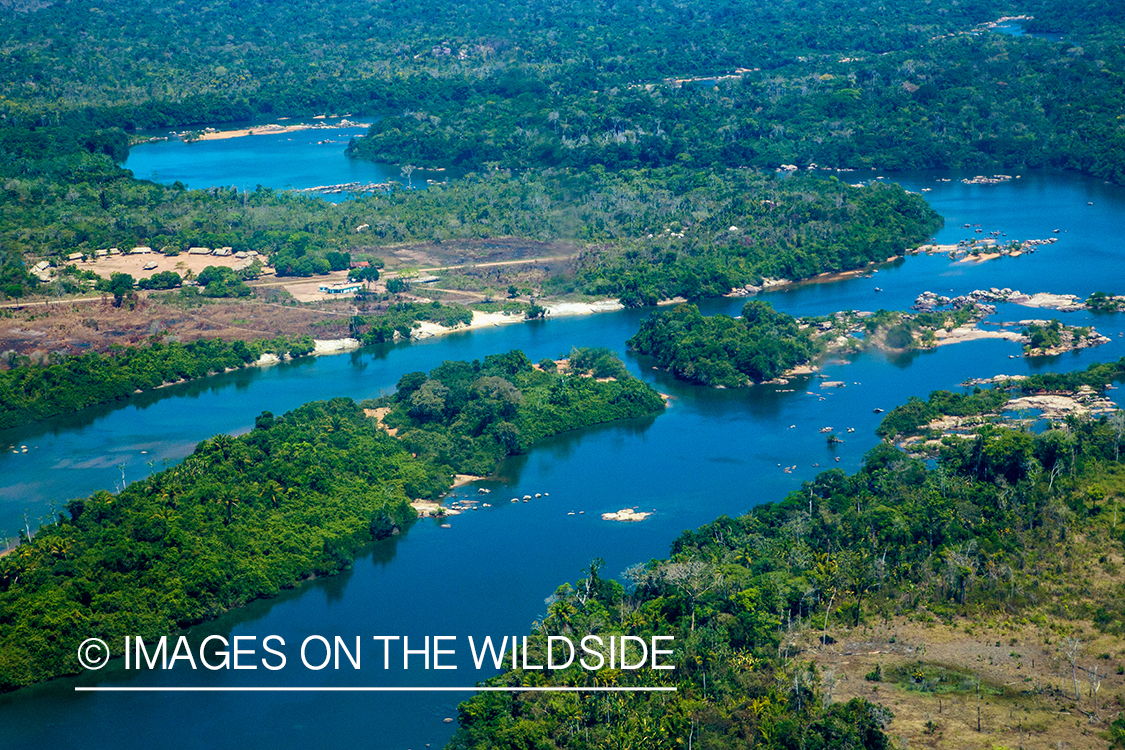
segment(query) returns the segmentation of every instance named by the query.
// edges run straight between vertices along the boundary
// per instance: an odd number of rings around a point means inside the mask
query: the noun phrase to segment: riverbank
[[[327,130],[332,129],[362,127],[369,127],[369,123],[353,122],[345,119],[336,124],[318,123],[309,123],[290,125],[269,124],[233,130],[222,130],[208,129],[199,134],[186,133],[181,135],[185,140],[206,141],[220,140],[259,135],[279,135],[315,129]]]
[[[413,330],[410,337],[414,339],[424,339],[453,333],[526,322],[531,320],[522,315],[499,312],[484,312],[473,309],[471,323],[449,327],[423,320]],[[617,300],[606,300],[591,302],[562,302],[545,305],[545,318],[584,315],[622,310],[624,306]],[[663,304],[673,304],[677,301],[673,300]]]
[[[1002,339],[1024,344],[1027,339],[1019,333],[1002,329],[998,330],[986,330],[978,328],[975,323],[971,323],[951,329],[937,329],[934,333],[937,346],[941,346],[972,341],[991,339]]]

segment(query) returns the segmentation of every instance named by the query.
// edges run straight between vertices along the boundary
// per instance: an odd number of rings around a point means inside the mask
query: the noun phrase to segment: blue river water
[[[197,442],[216,434],[246,432],[263,409],[279,414],[309,400],[342,395],[361,399],[388,392],[404,372],[430,369],[446,359],[471,359],[518,347],[534,360],[567,352],[573,346],[606,346],[621,352],[630,370],[671,397],[671,407],[658,416],[560,435],[505,463],[496,478],[484,482],[492,507],[454,517],[447,530],[425,520],[400,537],[374,545],[345,574],[312,582],[272,600],[261,601],[187,632],[195,644],[210,634],[285,638],[290,662],[285,670],[127,672],[118,659],[105,669],[0,696],[3,742],[13,747],[198,748],[333,748],[358,742],[393,749],[440,747],[456,728],[456,704],[469,693],[75,693],[75,686],[176,687],[470,686],[493,672],[474,669],[467,656],[466,637],[524,635],[546,611],[545,598],[599,556],[612,576],[635,563],[666,555],[679,532],[783,496],[828,467],[854,471],[873,444],[881,409],[973,377],[1073,369],[1125,356],[1125,316],[1057,312],[1001,305],[993,320],[1059,317],[1068,324],[1093,325],[1112,339],[1104,346],[1049,359],[1019,359],[1020,345],[1002,340],[975,341],[892,359],[876,351],[825,364],[822,374],[847,386],[822,390],[814,377],[785,386],[719,391],[682,384],[623,349],[647,311],[630,310],[493,328],[222,375],[0,434],[0,447],[28,445],[28,453],[0,452],[0,530],[8,534],[48,519],[68,500],[137,479],[190,453]],[[977,236],[965,223],[1005,233],[1007,239],[1060,238],[1033,254],[978,263],[957,263],[944,256],[911,256],[867,277],[790,286],[763,296],[776,307],[797,316],[845,309],[907,309],[924,289],[950,295],[993,286],[1083,295],[1125,287],[1125,259],[1118,229],[1125,225],[1125,189],[1073,174],[1036,172],[996,185],[969,185],[929,172],[885,176],[924,194],[947,221],[935,239],[946,244]],[[457,670],[402,670],[400,655],[385,672],[372,635],[410,636],[412,649],[427,635],[456,635]],[[314,671],[302,668],[294,652],[308,635],[363,637],[363,668]],[[600,513],[633,506],[656,513],[639,524],[602,522]],[[723,299],[704,304],[707,313],[738,313],[745,299]],[[847,440],[831,449],[818,430],[828,425]],[[203,172],[172,178],[157,170],[159,177],[205,185]],[[550,497],[511,505],[508,498],[547,491]],[[171,154],[177,144],[144,147]],[[229,173],[215,185],[242,179]]]
[[[346,183],[375,184],[394,181],[417,189],[425,189],[429,180],[444,180],[448,173],[420,169],[406,177],[396,165],[351,159],[344,154],[349,141],[366,133],[368,128],[354,125],[340,126],[340,120],[298,121],[278,123],[285,125],[314,124],[316,128],[279,133],[259,132],[252,136],[188,142],[173,138],[167,141],[141,144],[133,148],[123,166],[132,171],[137,178],[168,184],[178,181],[190,188],[234,187],[245,193],[259,186],[280,190],[299,190]],[[335,202],[349,198],[348,192],[317,194],[322,198]],[[370,118],[357,117],[350,120],[368,122]]]
[[[1062,34],[1046,32],[1025,32],[1022,24],[1010,22],[992,27],[992,31],[1012,36],[1026,36],[1054,42],[1061,42],[1066,40]]]

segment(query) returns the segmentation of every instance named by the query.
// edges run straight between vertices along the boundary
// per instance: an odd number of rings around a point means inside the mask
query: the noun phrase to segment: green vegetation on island
[[[826,471],[779,502],[762,504],[738,519],[724,517],[678,538],[668,559],[650,561],[622,573],[629,587],[601,578],[597,560],[580,581],[557,589],[537,630],[534,664],[543,663],[547,635],[675,635],[675,671],[508,670],[487,684],[514,686],[588,685],[675,686],[674,694],[480,693],[460,705],[460,727],[450,746],[456,750],[617,747],[676,748],[890,747],[893,731],[886,726],[901,709],[930,718],[926,735],[955,727],[950,706],[983,694],[987,732],[1017,733],[1009,711],[1025,717],[1019,727],[1025,739],[1043,737],[1064,710],[1079,711],[1118,742],[1125,734],[1120,695],[1085,687],[1099,662],[1083,648],[1098,640],[1107,651],[1125,631],[1125,610],[1115,572],[1124,552],[1119,504],[1125,489],[1119,418],[1073,417],[1038,434],[1021,429],[986,429],[947,446],[935,467],[883,443],[869,451],[859,472]],[[897,645],[894,632],[917,632],[916,638],[950,638],[961,622],[965,631],[1012,635],[1005,652],[1041,653],[1039,670],[1013,682],[984,678],[994,658],[959,672],[928,654],[924,641]],[[1124,364],[1053,378],[1060,382],[1105,384]],[[824,667],[828,643],[849,655]],[[834,698],[832,693],[860,691],[846,680],[858,681],[867,697]],[[958,410],[954,400],[932,403],[935,414]],[[855,662],[870,665],[849,674],[837,670]],[[1117,652],[1099,657],[1120,662]],[[1059,686],[1046,688],[1041,674]]]
[[[679,305],[670,312],[656,312],[643,321],[638,331],[627,343],[632,350],[655,357],[661,365],[670,369],[678,378],[705,385],[735,387],[776,379],[792,368],[807,363],[820,350],[809,327],[801,328],[792,316],[776,311],[766,302],[750,301],[743,308],[741,318],[737,319],[725,315],[703,316],[695,305]]]
[[[524,452],[539,439],[587,425],[654,413],[664,409],[664,400],[652,388],[630,375],[613,353],[602,349],[576,349],[558,371],[548,371],[533,365],[522,352],[488,356],[481,362],[446,362],[427,374],[420,372],[408,373],[399,380],[395,394],[365,405],[388,409],[382,423],[395,430],[398,438],[416,454],[454,472],[475,475],[490,474],[499,458]]]
[[[1104,292],[1094,292],[1085,301],[1086,306],[1091,310],[1099,312],[1118,312],[1125,311],[1125,297]]]
[[[404,528],[416,517],[410,499],[438,497],[449,488],[454,471],[491,472],[501,457],[526,451],[535,440],[567,430],[657,412],[665,405],[657,392],[628,375],[619,360],[603,350],[577,350],[576,359],[615,373],[613,381],[535,370],[520,351],[487,357],[483,362],[446,362],[427,376],[421,373],[404,376],[398,393],[380,401],[393,405],[386,421],[399,426],[398,440],[348,398],[308,404],[278,418],[264,411],[249,434],[235,438],[221,435],[204,442],[181,464],[129,485],[116,495],[104,491],[67,503],[67,511],[0,559],[0,692],[79,670],[75,649],[82,639],[99,636],[118,649],[123,635],[158,637],[298,584],[309,576],[334,573],[348,566],[360,546]]]
[[[1044,322],[1030,322],[1023,330],[1023,334],[1028,340],[1024,347],[1024,351],[1027,356],[1053,356],[1061,353],[1108,343],[1109,339],[1101,335],[1093,327],[1080,327],[1064,325],[1057,318]]]
[[[1042,373],[1029,376],[998,379],[990,388],[973,387],[971,391],[960,393],[942,390],[932,392],[926,400],[914,397],[887,413],[875,432],[884,439],[900,439],[923,435],[932,436],[926,428],[932,422],[944,416],[973,417],[997,413],[1011,400],[1021,396],[1043,393],[1072,393],[1085,389],[1092,393],[1103,394],[1109,384],[1125,380],[1125,358],[1113,363],[1096,363],[1084,370],[1067,373]]]
[[[809,364],[824,352],[851,353],[875,345],[899,351],[937,346],[937,331],[950,329],[980,319],[984,315],[974,308],[934,313],[907,313],[883,310],[872,313],[842,311],[830,315],[796,318],[774,310],[766,301],[747,302],[739,319],[725,315],[703,316],[695,305],[680,304],[670,312],[657,312],[643,321],[637,333],[627,343],[632,350],[652,356],[678,378],[703,385],[733,387],[776,380],[792,369]]]

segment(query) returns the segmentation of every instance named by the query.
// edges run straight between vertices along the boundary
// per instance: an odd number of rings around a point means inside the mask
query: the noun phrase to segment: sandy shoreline
[[[473,310],[472,315],[472,321],[468,324],[461,324],[453,328],[427,321],[420,321],[417,327],[412,330],[410,338],[421,339],[445,335],[451,333],[524,322],[525,318],[521,315],[508,315],[504,313],[489,313]]]
[[[594,302],[563,302],[546,305],[547,315],[556,317],[560,316],[581,315],[603,312],[615,311],[624,309],[624,305],[617,299],[607,299]],[[663,304],[674,304],[675,300],[669,300]]]
[[[949,331],[942,329],[935,331],[938,346],[984,339],[1004,339],[1022,343],[1026,340],[1021,334],[1012,331],[1002,330],[989,331],[977,328],[973,325],[959,327]]]
[[[314,347],[313,355],[334,354],[354,350],[359,348],[363,345],[359,340],[352,338],[342,338],[344,339],[320,340],[314,340]]]
[[[412,331],[411,338],[420,339],[483,328],[527,322],[528,319],[521,314],[509,314],[501,312],[484,312],[473,310],[470,324],[463,324],[450,328],[433,322],[423,321]],[[590,314],[621,310],[625,307],[617,300],[603,300],[595,302],[565,302],[546,305],[548,318]]]
[[[970,254],[959,260],[960,263],[977,262],[982,262],[996,259],[1002,257],[1002,253],[997,252],[991,253],[980,253],[975,255]]]
[[[488,478],[474,475],[462,474],[455,474],[452,487],[455,488],[467,485],[477,481],[486,479]]]
[[[346,124],[341,123],[332,125],[324,123],[285,125],[270,124],[242,129],[202,133],[194,139],[200,141],[221,140],[241,137],[263,135],[273,135],[290,133],[313,129],[336,129],[344,127],[369,127],[368,123],[352,123]]]

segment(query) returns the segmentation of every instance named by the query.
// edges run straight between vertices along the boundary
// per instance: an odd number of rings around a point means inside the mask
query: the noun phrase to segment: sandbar
[[[352,123],[346,124],[329,125],[324,123],[285,125],[270,124],[242,129],[208,132],[199,135],[194,139],[199,141],[219,140],[249,136],[282,134],[296,132],[311,129],[336,129],[344,127],[368,127],[367,123]]]
[[[970,325],[958,327],[950,331],[942,329],[935,331],[938,346],[982,339],[1005,339],[1022,343],[1027,340],[1021,334],[1012,331],[1002,330],[991,331],[983,330]]]
[[[976,255],[970,254],[958,261],[963,263],[968,262],[981,262],[995,259],[1001,257],[1002,253],[996,252],[998,253],[981,253]]]

